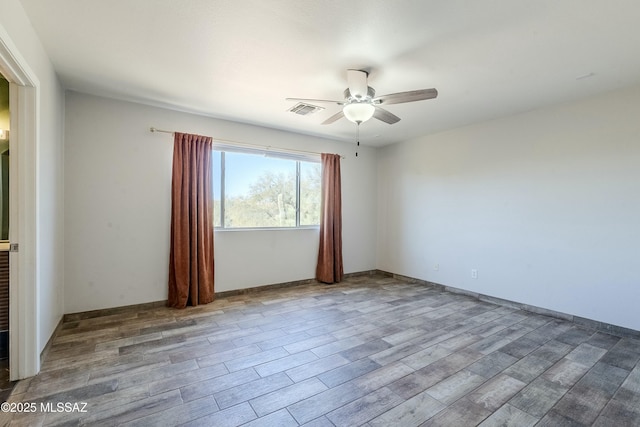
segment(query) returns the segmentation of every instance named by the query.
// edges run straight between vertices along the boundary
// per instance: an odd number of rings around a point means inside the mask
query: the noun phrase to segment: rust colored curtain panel
[[[168,307],[184,308],[188,305],[194,306],[211,302],[214,298],[214,248],[212,166],[212,138],[198,135],[175,133],[174,142],[172,181],[171,235],[170,249]]]
[[[336,154],[321,153],[322,165],[320,237],[318,260],[316,272],[316,279],[320,282],[331,284],[339,282],[343,279],[342,236],[341,191],[340,156]]]

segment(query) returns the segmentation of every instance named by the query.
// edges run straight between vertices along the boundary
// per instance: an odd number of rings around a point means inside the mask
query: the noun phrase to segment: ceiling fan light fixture
[[[369,103],[361,103],[353,102],[355,103],[346,104],[343,108],[343,112],[345,117],[350,121],[356,123],[363,123],[370,119],[373,115],[375,111],[375,107]]]

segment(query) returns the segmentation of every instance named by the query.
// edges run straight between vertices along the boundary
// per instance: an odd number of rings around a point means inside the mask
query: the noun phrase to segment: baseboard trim
[[[63,318],[63,323],[71,322],[117,314],[132,312],[166,306],[167,300],[157,301],[110,308],[92,310],[88,311],[65,314]]]
[[[640,331],[573,315],[540,307],[495,297],[425,280],[381,270],[374,269],[344,274],[344,278],[378,275],[382,275],[404,281],[432,287],[445,291],[474,298],[483,301],[503,306],[543,315],[571,322],[581,326],[617,336],[640,339]],[[53,338],[61,327],[62,323],[78,321],[86,319],[166,306],[166,300],[146,303],[74,313],[64,315],[42,352],[40,357],[42,362],[51,344]],[[333,286],[318,282],[314,279],[303,279],[295,281],[285,282],[214,293],[216,298],[224,298],[304,285]]]
[[[117,307],[65,314],[60,322],[74,322],[87,319],[111,315],[138,311],[146,309],[151,309],[166,306],[167,300],[150,302]],[[318,282],[314,279],[301,279],[303,280],[291,281],[233,290],[218,292],[214,294],[216,299],[249,294],[271,290],[313,284],[313,285],[332,286]],[[365,270],[367,271],[354,272],[345,274],[343,278],[347,278],[371,275],[380,274],[380,270]]]
[[[40,354],[40,364],[42,365],[52,345],[54,339],[57,335],[61,329],[64,322],[64,316],[62,316],[59,321],[57,325]]]
[[[271,284],[254,287],[218,292],[214,293],[216,298],[224,298],[234,296],[244,295],[277,289],[313,284],[321,284],[314,279],[304,279],[301,280]]]
[[[577,325],[603,332],[620,337],[640,339],[640,331],[620,326],[594,320],[540,307],[495,297],[437,283],[384,271],[378,270],[380,274],[388,275],[397,279],[409,282],[433,287],[453,293],[468,296],[479,300],[496,304],[502,306],[518,309],[529,312],[543,315],[571,322]]]

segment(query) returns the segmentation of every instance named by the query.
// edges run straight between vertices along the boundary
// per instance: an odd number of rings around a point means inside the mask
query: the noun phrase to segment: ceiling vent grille
[[[315,113],[315,112],[323,110],[325,108],[317,106],[300,102],[287,111],[291,112],[295,114],[304,116]]]

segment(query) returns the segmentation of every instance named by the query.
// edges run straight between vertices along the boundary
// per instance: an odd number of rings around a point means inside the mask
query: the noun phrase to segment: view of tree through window
[[[319,225],[320,213],[320,178],[321,174],[320,163],[293,160],[247,153],[214,151],[213,161],[214,177],[214,226],[225,228],[291,227]]]
[[[300,162],[300,225],[319,225],[320,221],[321,183],[321,167],[320,163]]]

